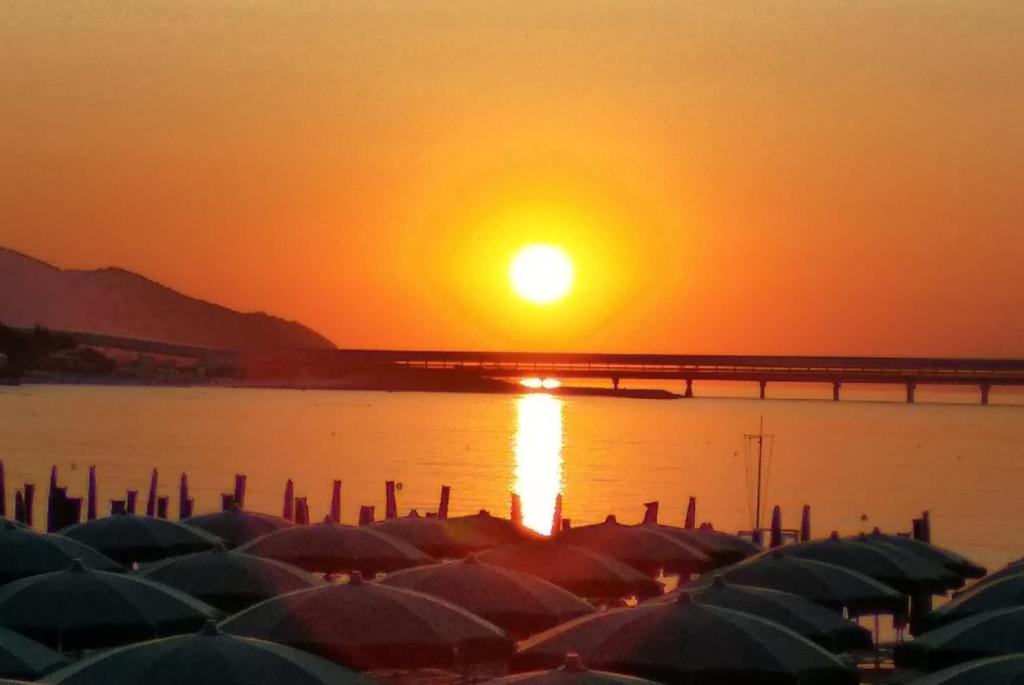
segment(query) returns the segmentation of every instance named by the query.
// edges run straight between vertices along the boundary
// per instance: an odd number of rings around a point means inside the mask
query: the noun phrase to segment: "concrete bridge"
[[[988,404],[990,390],[996,386],[1024,386],[1024,360],[904,357],[763,356],[504,352],[461,351],[334,350],[310,352],[315,355],[356,364],[396,364],[414,368],[475,370],[487,377],[518,378],[533,376],[545,378],[608,378],[616,389],[624,379],[679,380],[684,386],[684,396],[693,397],[693,382],[697,380],[741,381],[758,383],[762,399],[769,383],[811,383],[832,385],[833,399],[839,401],[843,384],[891,384],[905,387],[907,402],[914,402],[917,387],[923,385],[967,385],[979,388],[981,404]]]

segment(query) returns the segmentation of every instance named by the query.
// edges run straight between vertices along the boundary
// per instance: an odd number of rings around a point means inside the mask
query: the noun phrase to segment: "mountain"
[[[259,312],[243,313],[185,295],[130,271],[118,268],[91,270],[63,270],[9,249],[0,248],[0,324],[25,328],[37,324],[53,329],[86,332],[224,349],[253,350],[312,348],[334,348],[332,342],[304,325]]]

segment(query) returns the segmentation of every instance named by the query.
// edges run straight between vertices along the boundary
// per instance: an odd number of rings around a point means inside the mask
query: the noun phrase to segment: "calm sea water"
[[[73,494],[85,494],[88,464],[97,465],[102,506],[134,487],[144,499],[151,468],[160,469],[160,493],[170,495],[174,516],[179,473],[188,472],[198,513],[219,507],[219,492],[231,490],[234,473],[248,474],[247,508],[280,513],[285,479],[293,478],[297,494],[308,496],[314,521],[327,513],[332,479],[343,480],[343,519],[354,523],[361,503],[383,508],[385,479],[398,480],[400,510],[436,511],[440,485],[452,486],[451,513],[469,513],[485,508],[507,516],[511,491],[522,494],[526,523],[539,529],[550,525],[556,492],[564,494],[564,515],[579,523],[600,521],[610,512],[626,523],[640,520],[645,501],[660,500],[662,522],[681,524],[688,495],[698,497],[698,518],[730,532],[751,526],[749,460],[743,435],[757,432],[761,417],[773,440],[765,501],[782,506],[786,527],[797,527],[802,504],[811,504],[815,533],[910,529],[910,519],[930,508],[935,541],[996,567],[1024,553],[1024,407],[886,402],[723,399],[641,401],[591,397],[561,399],[545,395],[522,396],[192,388],[29,386],[0,389],[0,458],[6,463],[8,508],[12,507],[14,488],[27,481],[45,486],[52,463]],[[43,517],[45,502],[36,500],[36,521]]]

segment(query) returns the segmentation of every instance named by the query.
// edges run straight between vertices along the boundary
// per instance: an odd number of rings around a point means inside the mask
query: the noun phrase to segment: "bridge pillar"
[[[833,401],[840,401],[840,391],[842,383],[837,381],[832,383],[833,389]]]
[[[981,395],[981,405],[988,405],[989,401],[989,395],[991,388],[991,384],[986,382],[980,385]]]
[[[766,390],[767,380],[759,380],[759,395],[761,400],[765,399],[766,395]]]
[[[685,378],[686,384],[684,395],[685,398],[692,398],[693,394],[692,379],[687,378],[686,380]]]
[[[906,383],[906,403],[914,403],[915,399],[916,383],[911,381]]]
[[[619,385],[620,379],[619,377],[612,377],[613,388],[617,390],[619,389]]]

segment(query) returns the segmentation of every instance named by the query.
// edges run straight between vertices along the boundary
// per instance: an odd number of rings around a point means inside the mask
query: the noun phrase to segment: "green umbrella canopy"
[[[240,546],[272,532],[286,528],[294,527],[294,523],[283,518],[242,510],[236,507],[232,507],[226,510],[192,517],[182,520],[183,524],[205,531],[222,539],[225,545],[232,548]]]
[[[432,563],[433,559],[411,545],[366,526],[352,526],[335,523],[328,517],[322,523],[282,529],[240,547],[236,551],[286,562],[309,571],[331,573],[346,573],[357,571],[369,575]]]
[[[473,551],[490,547],[490,543],[468,535],[457,537],[455,529],[444,521],[433,517],[429,518],[420,516],[414,511],[409,516],[383,520],[371,524],[372,529],[401,540],[430,556],[438,559],[447,558],[460,558]]]
[[[908,537],[883,534],[876,527],[873,532],[858,538],[870,543],[882,543],[895,546],[906,552],[942,566],[954,573],[962,579],[966,578],[977,579],[985,576],[987,572],[985,568],[957,553],[931,544],[926,542]]]
[[[687,575],[710,569],[713,565],[710,557],[678,537],[662,533],[652,526],[643,525],[633,526],[620,524],[610,514],[603,523],[573,528],[561,532],[556,539],[560,542],[584,548],[610,556],[649,575],[656,576],[660,570]]]
[[[448,601],[481,617],[517,636],[526,636],[594,611],[595,607],[555,584],[535,576],[480,562],[474,554],[462,561],[426,566],[402,571],[386,576],[381,582],[388,585],[421,592]]]
[[[858,572],[833,564],[783,554],[780,550],[771,550],[729,567],[715,570],[714,574],[733,584],[769,588],[801,596],[829,609],[840,612],[845,609],[852,615],[888,613],[903,617],[907,611],[907,598],[891,588]],[[696,585],[706,584],[711,579],[702,577]]]
[[[834,532],[829,539],[815,540],[777,548],[783,554],[832,563],[859,572],[901,592],[911,594],[922,592],[942,594],[957,582],[957,576],[943,567],[905,552],[895,547],[878,543],[868,543],[855,538],[841,538]]]
[[[987,585],[998,581],[1004,578],[1024,574],[1024,564],[1018,563],[1013,563],[997,571],[990,574],[979,580],[966,589],[954,593],[954,597],[970,592],[974,592]]]
[[[79,542],[62,536],[40,533],[23,526],[15,526],[12,522],[5,521],[0,524],[0,584],[35,575],[66,569],[75,558],[80,559],[88,567],[100,570],[115,572],[124,572],[124,567],[101,553]]]
[[[997,657],[972,661],[944,669],[912,681],[909,685],[1024,685],[1024,653],[1007,656]]]
[[[211,549],[219,542],[219,538],[204,531],[164,519],[121,513],[76,524],[61,530],[58,534],[85,544],[126,565],[157,560],[173,556]]]
[[[625,673],[667,683],[686,685],[740,685],[745,683],[807,685],[855,685],[858,681],[857,674],[824,649],[776,623],[745,613],[693,602],[686,593],[681,593],[675,602],[651,602],[632,608],[615,609],[574,620],[521,642],[512,666],[515,671],[557,666],[566,652],[575,650],[590,667]]]
[[[35,680],[70,663],[65,657],[49,648],[11,630],[0,628],[0,678],[10,678]]]
[[[959,620],[919,635],[913,641],[897,644],[894,654],[896,666],[936,670],[972,660],[1024,652],[1024,607],[1014,607],[980,614]]]
[[[330,585],[291,593],[267,600],[226,620],[221,627],[228,633],[266,639],[309,651],[358,670],[369,670],[395,668],[444,667],[461,664],[504,660],[512,653],[512,641],[498,627],[452,604],[421,593],[362,580],[361,574],[355,573],[348,584]]]
[[[871,648],[873,643],[870,632],[834,612],[797,595],[770,589],[731,584],[721,576],[715,576],[711,582],[689,586],[653,601],[674,601],[678,592],[686,592],[694,602],[745,612],[773,621],[834,652]]]
[[[690,529],[653,523],[647,523],[642,525],[679,540],[702,552],[710,558],[716,567],[736,563],[761,552],[762,548],[752,542],[736,536],[709,529]]]
[[[138,575],[174,588],[228,613],[233,613],[280,594],[322,585],[323,581],[303,570],[280,561],[230,551],[221,545],[210,551],[170,558],[142,568]]]
[[[79,662],[48,677],[46,682],[56,685],[220,685],[249,685],[253,683],[286,683],[290,685],[372,685],[374,681],[312,654],[270,642],[224,634],[211,622],[197,634],[176,636],[139,643],[105,652]]]
[[[987,612],[1014,607],[1024,606],[1024,574],[1006,576],[995,581],[974,587],[958,595],[950,602],[930,612],[921,618],[918,625],[912,626],[916,634],[942,626],[964,618]]]
[[[105,647],[178,632],[195,630],[209,618],[216,618],[218,613],[215,609],[176,590],[132,575],[90,570],[76,560],[68,570],[33,576],[0,587],[0,624],[60,650]]]
[[[449,518],[444,520],[453,536],[461,543],[471,545],[471,549],[481,550],[524,541],[546,539],[542,535],[508,519],[492,516],[487,510],[481,510],[476,514]]]
[[[486,682],[484,685],[657,685],[654,681],[647,680],[631,676],[586,668],[582,661],[577,654],[570,652],[566,657],[563,666],[550,670],[529,672],[511,675]]]
[[[663,586],[639,571],[608,556],[591,550],[550,540],[539,540],[518,543],[496,548],[477,555],[480,561],[543,578],[581,597],[604,599],[637,596],[643,598],[657,596],[663,594]]]

